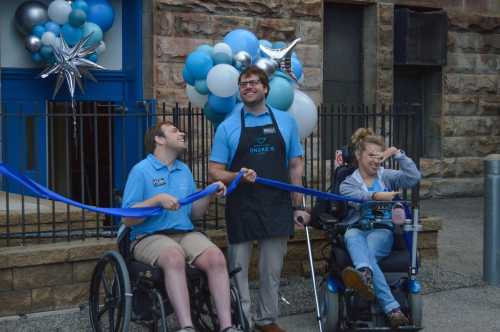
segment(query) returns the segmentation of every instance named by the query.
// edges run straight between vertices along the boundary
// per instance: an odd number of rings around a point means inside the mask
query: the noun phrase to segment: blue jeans
[[[391,292],[390,288],[378,264],[379,260],[389,255],[393,245],[393,231],[386,229],[377,229],[364,231],[356,228],[349,228],[344,235],[346,246],[354,265],[356,269],[367,267],[372,271],[373,277],[373,282],[375,294],[385,313],[400,307],[399,303],[395,299]]]

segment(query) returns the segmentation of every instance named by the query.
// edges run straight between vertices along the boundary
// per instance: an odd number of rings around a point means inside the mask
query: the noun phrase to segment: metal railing
[[[2,127],[1,156],[4,163],[61,194],[83,203],[100,206],[120,206],[121,196],[130,168],[144,157],[143,138],[145,130],[159,120],[168,120],[187,133],[188,147],[181,159],[188,164],[192,171],[198,186],[202,187],[208,184],[208,159],[214,135],[214,127],[205,117],[201,109],[176,106],[172,108],[150,102],[141,102],[133,112],[122,105],[95,102],[78,104],[77,111],[73,113],[68,103],[48,103],[44,105],[3,105],[0,117]],[[353,132],[360,127],[370,127],[387,138],[387,144],[403,148],[417,163],[421,154],[422,126],[420,106],[349,107],[342,105],[318,106],[318,124],[315,132],[303,141],[305,152],[305,163],[304,186],[324,191],[329,187],[336,149],[348,143]],[[0,201],[0,247],[29,244],[114,236],[119,220],[52,201],[34,197],[32,193],[3,177]],[[216,200],[211,205],[206,216],[196,224],[204,230],[224,227],[224,200]],[[411,196],[416,202],[419,192],[414,191]],[[309,206],[314,202],[308,198]]]

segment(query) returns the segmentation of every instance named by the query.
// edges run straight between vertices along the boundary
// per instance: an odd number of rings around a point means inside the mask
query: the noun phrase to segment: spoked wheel
[[[208,284],[206,277],[200,277],[190,281],[189,289],[191,306],[191,312],[193,319],[193,323],[197,331],[215,332],[219,331],[219,325],[214,303],[209,291]]]
[[[231,284],[230,289],[231,313],[232,322],[234,326],[244,331],[245,332],[249,332],[250,330],[249,324],[244,312],[243,309],[238,289],[235,285]]]
[[[320,287],[319,297],[320,299],[320,309],[322,317],[321,321],[324,330],[329,332],[333,332],[340,331],[340,312],[339,293],[333,293],[328,290],[326,279]]]
[[[422,295],[419,293],[415,294],[409,294],[410,319],[410,321],[414,326],[418,327],[422,327],[423,314],[423,310]]]
[[[91,323],[93,331],[99,332],[110,331],[115,332],[128,331],[132,306],[131,303],[131,288],[127,268],[125,262],[120,254],[114,251],[106,252],[98,262],[94,270],[91,281],[89,299],[89,311]]]

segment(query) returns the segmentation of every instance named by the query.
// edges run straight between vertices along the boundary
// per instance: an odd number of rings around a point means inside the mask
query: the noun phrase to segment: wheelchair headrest
[[[353,150],[351,145],[345,145],[347,146],[343,146],[340,148],[342,155],[343,163],[347,165],[352,165],[354,159],[354,155]]]

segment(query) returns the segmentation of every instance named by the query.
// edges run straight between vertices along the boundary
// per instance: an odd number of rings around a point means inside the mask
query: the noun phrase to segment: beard
[[[242,99],[242,100],[245,105],[245,106],[252,107],[256,106],[260,104],[264,101],[265,97],[263,96],[258,97],[260,98],[256,98],[253,100],[248,101],[243,98]]]

